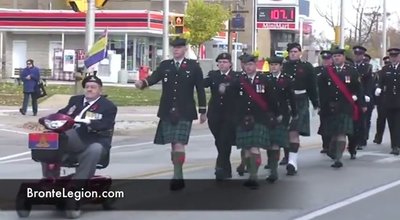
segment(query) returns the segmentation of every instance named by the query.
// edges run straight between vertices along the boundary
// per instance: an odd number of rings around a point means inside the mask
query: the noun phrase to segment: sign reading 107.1
[[[257,22],[296,22],[296,7],[258,7],[257,10]]]

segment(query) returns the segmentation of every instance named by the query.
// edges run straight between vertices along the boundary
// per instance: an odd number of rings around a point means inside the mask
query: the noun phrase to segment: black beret
[[[182,46],[186,46],[187,41],[185,40],[187,39],[179,38],[180,37],[176,38],[169,44],[174,47]]]
[[[368,54],[364,54],[364,58],[368,58],[370,60],[373,58]]]
[[[386,51],[390,54],[391,54],[395,55],[400,54],[400,49],[398,48],[391,48]]]
[[[301,50],[301,45],[298,43],[288,43],[287,46],[287,50],[288,52],[294,48],[297,48],[300,52]]]
[[[320,52],[321,57],[324,59],[328,59],[332,57],[332,52],[328,50],[324,50]]]
[[[383,59],[383,61],[389,59],[389,56],[384,56],[386,57],[383,57],[382,61]]]
[[[365,47],[361,46],[354,46],[353,49],[354,53],[357,54],[362,54],[366,52],[367,50]]]
[[[231,55],[228,53],[222,53],[218,55],[216,59],[216,63],[217,62],[221,59],[226,59],[230,61],[231,61]],[[240,60],[240,57],[239,58]]]
[[[340,54],[344,55],[345,51],[344,49],[337,48],[335,49],[334,49],[331,51],[332,55],[336,54]]]
[[[271,57],[267,59],[268,63],[270,64],[275,63],[282,64],[284,59],[283,57],[273,56],[275,57]]]
[[[100,85],[101,86],[103,85],[101,79],[94,75],[90,75],[86,77],[85,77],[82,82],[82,87],[85,88],[86,83],[89,82],[94,82]]]
[[[241,60],[242,63],[257,62],[257,57],[256,57],[252,55],[247,55],[247,54],[243,56]]]

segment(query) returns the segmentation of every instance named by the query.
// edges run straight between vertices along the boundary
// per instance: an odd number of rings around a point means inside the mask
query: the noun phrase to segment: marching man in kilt
[[[298,151],[300,146],[300,136],[310,136],[310,124],[309,101],[310,99],[316,113],[319,107],[317,88],[317,78],[314,72],[314,68],[311,63],[300,60],[301,52],[301,46],[297,43],[288,43],[287,50],[289,53],[289,60],[283,65],[283,72],[284,72],[294,77],[294,90],[296,97],[296,102],[298,113],[298,117],[296,120],[292,120],[289,129],[289,149],[285,151],[285,156],[281,162],[282,165],[287,164],[287,175],[295,175],[298,169],[297,164]]]
[[[275,128],[271,128],[270,136],[271,144],[271,148],[267,150],[268,164],[267,166],[270,168],[270,174],[266,180],[272,183],[278,179],[278,166],[280,147],[284,148],[288,148],[289,146],[288,140],[289,136],[288,132],[289,123],[290,119],[297,119],[297,114],[296,101],[294,92],[293,87],[293,77],[288,75],[282,71],[283,59],[282,57],[273,57],[268,59],[270,72],[267,76],[268,78],[269,87],[273,89],[273,96],[276,97],[278,104],[278,111],[283,117],[277,120],[280,121]]]
[[[160,119],[156,133],[154,143],[162,145],[170,143],[172,148],[171,159],[174,166],[174,175],[170,185],[170,190],[180,190],[185,187],[182,168],[185,160],[185,147],[188,143],[192,125],[192,121],[198,119],[194,97],[194,88],[196,88],[198,98],[200,118],[200,123],[204,123],[207,119],[206,114],[206,97],[203,85],[203,75],[202,70],[197,61],[184,58],[187,49],[186,44],[186,39],[178,38],[171,43],[173,47],[173,59],[166,60],[162,61],[156,70],[148,77],[142,81],[140,80],[136,82],[136,87],[142,89],[153,85],[162,80],[162,93],[158,113],[157,115]]]
[[[325,118],[326,122],[323,125],[322,131],[323,135],[327,135],[331,137],[330,147],[327,155],[336,161],[330,167],[339,168],[343,166],[341,159],[346,146],[346,135],[353,135],[353,120],[358,120],[360,117],[359,105],[355,102],[358,100],[362,100],[364,97],[359,75],[355,67],[345,64],[344,49],[336,49],[332,51],[334,64],[325,68],[318,79],[319,96],[321,105],[320,115]],[[365,111],[367,109],[363,106]]]
[[[250,175],[248,180],[244,184],[244,186],[254,189],[258,188],[257,175],[261,161],[260,148],[264,148],[267,149],[270,145],[270,129],[269,127],[276,123],[278,111],[276,101],[272,91],[267,85],[267,76],[261,73],[256,71],[256,57],[249,55],[242,59],[242,61],[245,65],[245,71],[240,77],[229,84],[221,84],[220,89],[221,93],[227,92],[226,90],[232,90],[237,95],[237,104],[238,108],[236,109],[235,120],[237,124],[236,129],[236,144],[239,149],[244,149],[246,164]]]

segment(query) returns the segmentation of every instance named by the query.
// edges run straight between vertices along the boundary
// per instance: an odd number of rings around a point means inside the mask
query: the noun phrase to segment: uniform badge
[[[243,96],[243,91],[241,91],[239,92],[240,96]]]
[[[345,83],[350,83],[350,76],[345,76]]]
[[[328,80],[328,86],[332,85],[331,84],[330,80],[329,82]]]
[[[67,112],[67,115],[71,115],[76,109],[76,106],[74,105],[70,108],[69,109]]]
[[[167,82],[168,80],[168,78],[166,76],[164,79],[164,82]]]

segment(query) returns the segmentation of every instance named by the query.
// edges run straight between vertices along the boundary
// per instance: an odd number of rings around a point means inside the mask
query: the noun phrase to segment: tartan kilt
[[[289,133],[288,126],[290,117],[284,117],[283,121],[278,125],[274,128],[271,128],[270,131],[270,138],[271,146],[274,145],[278,145],[279,147],[286,148],[289,146]]]
[[[253,129],[249,131],[245,131],[241,126],[237,126],[236,131],[236,145],[238,149],[250,149],[251,147],[255,147],[267,149],[270,145],[270,137],[269,130],[267,126],[262,124],[256,123]]]
[[[353,134],[353,126],[354,122],[353,121],[352,116],[351,116],[347,114],[337,114],[339,115],[335,115],[327,116],[325,120],[326,120],[322,127],[322,134],[324,135],[331,136],[340,134],[344,134],[349,135]]]
[[[159,122],[154,140],[154,144],[162,145],[171,143],[175,143],[188,144],[191,131],[192,123],[192,121],[187,121],[181,120],[175,125],[174,125],[170,122],[166,120],[161,119]]]
[[[291,124],[290,125],[289,131],[298,131],[301,136],[310,136],[310,123],[309,102],[308,97],[305,93],[300,95],[296,95],[296,105],[298,112],[298,119],[296,120],[292,120]]]

